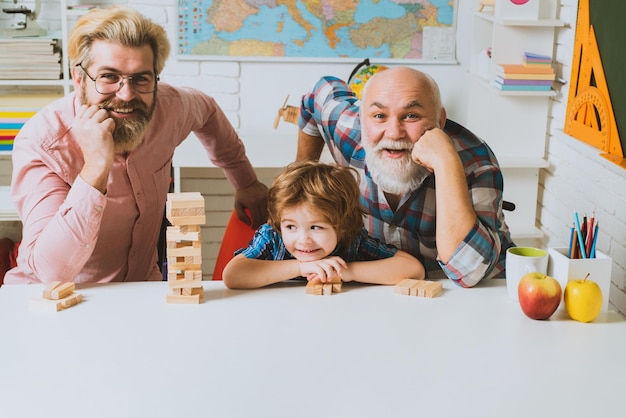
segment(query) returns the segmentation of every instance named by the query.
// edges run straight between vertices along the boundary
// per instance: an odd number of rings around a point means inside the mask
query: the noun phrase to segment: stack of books
[[[15,137],[26,121],[37,112],[33,110],[24,111],[14,110],[5,110],[0,107],[0,151],[12,151]]]
[[[61,50],[58,44],[58,39],[47,37],[25,37],[23,38],[0,38],[0,49],[2,53],[0,56],[0,79],[21,80],[41,79],[48,80],[57,80],[62,77]]]
[[[47,93],[29,94],[22,92],[13,94],[4,94],[0,95],[0,151],[12,151],[15,137],[26,121],[34,115],[38,111],[50,103],[62,97],[62,93]]]
[[[551,57],[537,54],[525,53],[523,64],[497,64],[496,68],[494,84],[496,88],[505,91],[550,91],[555,78],[555,74],[551,64]]]
[[[527,52],[524,53],[523,62],[524,66],[529,67],[536,67],[551,68],[552,57],[545,55],[538,54]]]

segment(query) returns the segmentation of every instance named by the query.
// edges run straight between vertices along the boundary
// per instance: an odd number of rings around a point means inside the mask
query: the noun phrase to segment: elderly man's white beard
[[[366,162],[371,176],[374,182],[385,192],[400,195],[415,191],[431,173],[428,169],[414,162],[411,158],[412,143],[387,139],[383,139],[372,147],[366,135],[363,134],[361,144],[365,150],[366,154]],[[388,149],[400,150],[404,149],[409,150],[405,157],[398,159],[388,159],[383,156],[383,150]]]

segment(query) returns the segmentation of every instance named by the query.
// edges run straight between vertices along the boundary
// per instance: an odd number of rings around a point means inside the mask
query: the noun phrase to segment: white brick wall
[[[540,196],[538,220],[547,237],[541,243],[543,247],[567,247],[575,210],[581,215],[594,212],[600,228],[598,238],[597,249],[609,255],[613,260],[611,278],[610,302],[613,308],[626,316],[626,170],[600,156],[598,150],[581,141],[562,134],[569,87],[568,83],[562,87],[560,95],[553,101],[547,153],[550,166],[540,172]],[[561,0],[560,18],[567,22],[569,27],[558,30],[556,50],[556,58],[560,65],[561,77],[568,81],[570,80],[578,1],[574,0]]]

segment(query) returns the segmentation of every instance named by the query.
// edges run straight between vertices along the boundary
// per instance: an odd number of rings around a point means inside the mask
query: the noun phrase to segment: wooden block
[[[169,241],[200,241],[200,232],[201,228],[200,225],[180,225],[178,226],[169,226],[166,231],[166,239],[169,243]]]
[[[201,285],[200,287],[192,288],[191,291],[191,295],[198,295],[201,301],[202,300],[204,299],[204,289]]]
[[[425,293],[425,281],[423,280],[416,280],[414,284],[410,287],[410,295],[413,296],[423,297]]]
[[[184,288],[180,289],[180,294],[186,296],[193,296],[198,295],[201,301],[202,300],[204,299],[204,289],[201,285],[200,287],[188,288]],[[178,293],[173,293],[176,294]]]
[[[166,247],[168,250],[173,249],[188,248],[192,248],[201,249],[202,247],[202,242],[200,241],[166,241]]]
[[[200,270],[202,266],[200,265],[202,264],[195,264],[179,263],[171,262],[171,264],[168,260],[168,268],[171,268],[177,270],[184,270],[188,269],[193,270]]]
[[[322,295],[331,295],[332,293],[332,283],[323,283],[322,288]]]
[[[182,208],[189,207],[200,206],[204,207],[204,199],[200,192],[180,192],[176,193],[167,193],[167,201],[169,205],[173,208]]]
[[[59,300],[59,302],[61,302],[63,309],[68,308],[82,302],[83,299],[82,294],[78,293],[72,293],[71,295],[65,298]]]
[[[336,279],[331,282],[323,283],[319,281],[310,281],[308,282],[305,290],[306,294],[321,295],[332,295],[332,293],[337,293],[341,291],[342,282],[341,279]]]
[[[170,212],[175,209],[200,207],[204,208],[205,202],[203,196],[198,192],[181,192],[177,193],[167,193],[166,209]]]
[[[52,299],[56,300],[64,298],[72,293],[75,289],[75,284],[72,282],[65,282],[55,281],[45,288],[43,292],[43,297],[46,299]]]
[[[166,248],[167,257],[187,257],[192,256],[190,257],[197,256],[202,256],[202,249],[191,246],[181,246],[177,248]]]
[[[174,225],[202,225],[206,223],[206,217],[204,214],[200,216],[176,216],[168,217],[168,220]]]
[[[191,281],[194,280],[202,280],[202,270],[189,270],[179,271],[181,270],[176,271],[172,269],[168,269],[168,281],[183,280]]]
[[[429,297],[430,298],[435,297],[442,293],[443,289],[443,287],[441,282],[436,282],[430,281],[432,282],[428,282],[428,286],[425,290],[425,297]]]
[[[394,287],[394,293],[396,293],[404,295],[410,295],[410,288],[415,285],[416,280],[407,278],[408,279],[404,279],[397,283]]]
[[[323,285],[321,282],[317,281],[309,281],[306,286],[306,294],[318,295],[322,295],[323,293]]]
[[[202,270],[202,257],[200,256],[171,257],[168,254],[167,258],[168,264],[168,268],[174,271],[197,270]]]
[[[183,274],[184,274],[184,279],[187,280],[202,280],[202,271],[200,270],[185,270]]]
[[[181,304],[199,304],[200,302],[200,296],[199,294],[188,296],[171,294],[167,294],[169,295],[166,295],[166,302],[168,303]]]
[[[166,205],[166,218],[174,225],[197,225],[206,223],[204,206],[205,204],[204,199],[200,193],[196,192],[185,192],[181,193],[168,193]]]
[[[394,286],[394,292],[399,294],[412,296],[433,298],[442,293],[443,288],[442,283],[438,281],[434,281],[411,279],[404,279]]]
[[[174,280],[169,280],[168,278],[168,285],[170,289],[181,288],[188,288],[201,287],[202,285],[202,279],[191,280],[187,280],[183,278],[184,279]]]
[[[48,312],[56,312],[70,307],[75,305],[79,303],[83,300],[82,294],[78,293],[73,293],[61,299],[52,299],[42,298],[32,299],[30,302],[30,306],[36,309]]]

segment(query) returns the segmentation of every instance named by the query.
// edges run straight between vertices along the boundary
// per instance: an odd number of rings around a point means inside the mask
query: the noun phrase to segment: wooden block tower
[[[200,229],[202,224],[206,223],[204,199],[199,192],[187,192],[185,193],[169,193],[166,205],[166,217],[172,225],[167,228],[166,234],[167,246],[168,282],[171,293],[166,296],[167,303],[200,303],[204,296],[204,291],[202,283],[202,263]]]

